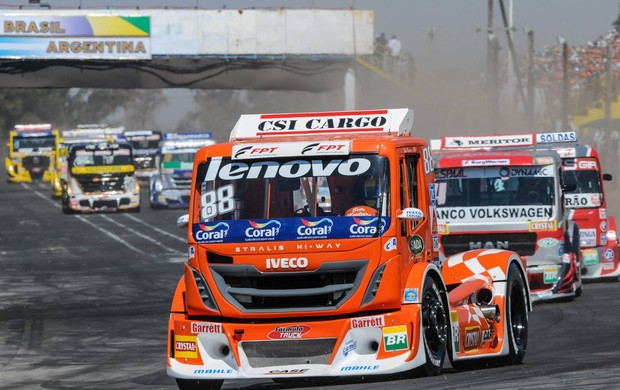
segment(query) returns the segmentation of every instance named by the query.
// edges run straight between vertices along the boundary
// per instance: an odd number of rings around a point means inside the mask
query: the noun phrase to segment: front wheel
[[[176,378],[176,383],[180,390],[219,390],[223,384],[224,380],[202,380],[184,379]]]
[[[426,358],[426,363],[419,369],[420,373],[430,376],[438,375],[441,371],[446,356],[448,335],[448,315],[438,287],[435,281],[432,277],[427,276],[424,282],[424,286],[421,298],[421,305],[422,327],[424,347]]]
[[[509,365],[522,363],[526,352],[528,336],[528,307],[525,284],[522,276],[517,266],[513,263],[509,266],[508,274],[505,307],[505,317],[507,331],[506,340],[509,344],[509,353],[504,362]]]

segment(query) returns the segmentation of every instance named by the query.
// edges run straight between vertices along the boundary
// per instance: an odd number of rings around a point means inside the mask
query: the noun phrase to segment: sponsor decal
[[[484,330],[482,333],[482,343],[485,343],[491,341],[495,336],[495,331],[492,329],[487,329],[489,330]]]
[[[597,244],[597,230],[595,229],[581,229],[579,232],[579,236],[582,248],[583,247],[595,247]]]
[[[542,133],[536,134],[536,142],[540,144],[545,143],[556,143],[573,142],[577,142],[577,136],[575,131],[571,131],[569,132]]]
[[[603,263],[603,270],[611,270],[615,269],[615,264],[612,262],[605,262],[607,263]]]
[[[410,251],[415,255],[419,255],[423,252],[424,248],[424,242],[422,238],[418,235],[415,235],[410,238],[408,242]]]
[[[192,372],[195,374],[203,374],[207,375],[212,374],[232,374],[234,370],[230,369],[196,369]]]
[[[606,209],[604,208],[599,208],[599,218],[602,219],[607,219],[606,213]]]
[[[474,160],[463,160],[461,164],[465,167],[474,166],[479,166],[502,165],[509,165],[511,160],[507,159],[478,159]]]
[[[417,303],[419,302],[418,289],[419,288],[406,288],[404,291],[403,303]]]
[[[551,218],[553,211],[552,207],[536,206],[529,207],[515,206],[488,206],[486,207],[475,207],[461,208],[463,207],[454,208],[448,207],[438,208],[437,213],[437,218],[441,221],[448,221],[452,220],[465,221],[478,221],[483,220],[491,222],[496,221],[532,219],[547,220]]]
[[[552,221],[537,221],[529,222],[529,230],[530,232],[539,231],[555,231],[557,228],[556,221],[554,220]]]
[[[251,145],[233,145],[232,156],[232,160],[239,160],[256,159],[274,157],[318,156],[323,155],[348,155],[350,151],[350,141],[323,141],[310,143],[306,142],[288,142],[276,143],[267,145],[263,144]]]
[[[557,268],[545,268],[543,272],[543,280],[545,284],[550,284],[555,283],[558,281]]]
[[[480,343],[480,329],[479,325],[474,327],[466,327],[465,331],[464,350],[469,351],[477,349]]]
[[[174,342],[175,354],[175,358],[197,358],[198,355],[197,340],[196,336],[182,335],[175,335]]]
[[[358,328],[377,327],[381,327],[385,326],[385,320],[383,315],[379,316],[375,316],[355,318],[351,318],[351,328]]]
[[[438,230],[438,234],[443,235],[448,235],[449,233],[449,225],[445,224],[437,224]]]
[[[380,115],[380,112],[373,113],[369,111],[367,115],[359,115],[335,116],[327,117],[318,115],[313,117],[309,115],[286,118],[281,116],[272,118],[268,115],[261,115],[262,120],[258,124],[258,130],[257,135],[274,132],[279,133],[289,133],[304,134],[309,132],[303,130],[320,130],[324,132],[341,130],[356,131],[372,130],[381,131],[386,125],[388,121],[387,115]]]
[[[614,249],[606,249],[604,255],[606,261],[609,262],[613,262],[615,258],[615,254],[613,250]]]
[[[390,252],[388,251],[393,251],[397,249],[397,242],[396,238],[390,238],[384,245],[384,250]]]
[[[281,224],[278,220],[270,220],[264,223],[260,223],[255,221],[249,220],[250,227],[247,228],[244,233],[247,240],[248,241],[258,240],[262,241],[269,240],[275,240],[279,233],[280,232]]]
[[[273,252],[284,251],[286,247],[282,244],[277,245],[255,245],[239,246],[234,249],[235,253],[258,253]]]
[[[435,234],[436,235],[432,235],[433,246],[433,250],[435,251],[439,251],[440,249],[440,247],[439,236]]]
[[[354,223],[349,226],[349,231],[350,237],[371,237],[377,233],[377,228],[378,216],[370,219],[364,218],[352,217]],[[383,219],[381,219],[379,230],[379,234],[381,234],[385,231],[386,225],[386,221]]]
[[[277,327],[269,333],[267,337],[274,340],[291,339],[300,339],[311,330],[311,327],[306,325],[294,325],[292,326],[281,326]]]
[[[408,337],[407,328],[405,325],[383,328],[384,348],[386,352],[404,350],[408,349]]]
[[[230,227],[228,223],[224,222],[217,222],[213,224],[205,224],[201,223],[197,224],[198,229],[194,229],[194,237],[197,242],[222,242],[227,237]]]
[[[595,160],[577,159],[577,169],[580,170],[598,170],[598,165],[596,161]]]
[[[195,258],[195,247],[193,246],[189,246],[188,249],[188,259],[192,259]]]
[[[190,325],[191,332],[196,334],[201,333],[223,333],[222,327],[220,323],[202,322],[191,322],[191,327]]]
[[[332,220],[328,218],[323,218],[319,220],[313,221],[306,219],[302,218],[301,221],[302,225],[297,228],[297,234],[298,238],[304,239],[327,238],[327,237],[331,231],[334,224]]]
[[[534,160],[534,164],[537,165],[548,165],[553,164],[553,158],[551,157],[535,157]]]
[[[465,170],[462,168],[447,168],[445,169],[441,169],[437,170],[436,174],[438,179],[453,179],[466,178],[468,177]]]
[[[588,250],[583,250],[582,255],[583,253],[583,261],[584,265],[589,266],[598,264],[599,260],[598,259],[598,251],[595,249],[586,249]]]
[[[474,241],[470,241],[469,244],[469,248],[470,250],[477,249],[483,249],[481,248],[490,249],[509,249],[510,245],[509,246],[509,241],[488,241],[484,242],[480,241],[476,242]]]
[[[267,375],[273,375],[292,374],[302,374],[308,371],[310,369],[274,369],[276,370],[271,370],[267,372]]]
[[[380,365],[359,365],[357,366],[344,366],[339,370],[342,371],[371,371],[379,369]]]
[[[132,173],[135,169],[133,165],[110,165],[106,166],[91,166],[71,167],[71,174],[86,174],[109,173]]]
[[[608,227],[607,226],[607,221],[602,221],[600,224],[600,228],[602,232],[606,232]]]
[[[409,208],[404,210],[403,209],[401,216],[399,217],[410,219],[420,220],[424,218],[424,215],[422,211],[418,209],[413,209]]]
[[[587,194],[584,193],[580,194],[564,194],[564,203],[567,208],[589,208],[596,207],[600,206],[601,202],[601,198],[600,194],[593,193]]]
[[[342,352],[344,357],[348,357],[348,356],[351,352],[355,351],[357,346],[357,342],[354,340],[349,340],[343,347],[343,348]]]
[[[304,257],[294,257],[290,258],[266,258],[266,269],[270,270],[271,269],[275,270],[280,269],[303,269],[307,268],[308,264],[308,259]]]
[[[537,243],[539,247],[546,248],[552,247],[560,244],[560,241],[556,239],[551,237],[547,237],[547,238],[540,239]]]
[[[608,245],[607,244],[607,235],[606,233],[602,233],[600,236],[600,242],[602,246]]]
[[[454,352],[459,353],[460,351],[460,337],[459,328],[458,313],[455,311],[450,311],[451,321],[452,336],[453,346]]]
[[[443,142],[443,148],[472,148],[489,147],[512,146],[529,146],[534,145],[535,140],[533,134],[524,134],[522,135],[507,135],[485,136],[480,136],[460,137],[454,136],[444,137]]]

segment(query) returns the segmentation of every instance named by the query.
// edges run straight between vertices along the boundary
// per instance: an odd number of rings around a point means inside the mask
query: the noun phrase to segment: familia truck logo
[[[245,235],[248,240],[261,239],[274,239],[279,234],[281,226],[280,222],[275,220],[271,220],[264,223],[260,223],[249,220],[250,227],[245,230]]]
[[[198,224],[199,229],[195,229],[194,236],[197,241],[201,242],[208,241],[212,242],[217,241],[223,241],[227,237],[230,227],[227,223],[223,222],[219,222],[214,225]]]
[[[306,325],[295,325],[291,326],[285,326],[277,327],[267,335],[268,338],[273,340],[294,339],[300,339],[311,330],[311,327]]]

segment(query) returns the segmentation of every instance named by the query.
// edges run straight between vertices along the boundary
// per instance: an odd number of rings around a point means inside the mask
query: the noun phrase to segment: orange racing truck
[[[563,204],[563,186],[560,157],[555,151],[534,149],[535,135],[531,134],[507,135],[447,137],[431,142],[436,165],[437,195],[437,215],[442,259],[463,251],[481,248],[509,249],[518,253],[526,259],[529,283],[533,300],[571,299],[580,294],[582,290],[581,271],[582,265],[579,261],[579,226],[569,219]]]
[[[564,196],[564,203],[567,210],[569,220],[576,222],[579,226],[580,240],[580,259],[583,264],[583,279],[600,280],[617,280],[620,275],[620,261],[615,217],[608,215],[607,205],[603,181],[612,181],[612,176],[607,173],[603,173],[599,156],[597,150],[591,146],[578,143],[576,132],[572,131],[545,133],[537,134],[537,148],[547,147],[557,151],[562,159],[562,173],[565,184],[571,187],[571,191],[567,191]]]
[[[167,373],[176,379],[179,388],[219,388],[226,379],[270,378],[277,382],[314,378],[372,375],[406,372],[437,375],[447,356],[455,368],[469,369],[482,359],[502,364],[521,364],[527,347],[528,313],[531,309],[529,287],[522,259],[513,251],[490,249],[468,251],[449,258],[439,268],[435,208],[436,200],[432,157],[426,141],[410,136],[414,112],[409,109],[383,109],[360,111],[241,115],[228,141],[199,149],[194,161],[189,213],[179,218],[177,224],[188,229],[188,259],[173,298],[168,325]]]

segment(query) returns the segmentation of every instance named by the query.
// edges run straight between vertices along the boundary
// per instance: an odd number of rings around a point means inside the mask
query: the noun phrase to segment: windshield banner
[[[567,208],[592,208],[601,206],[601,194],[597,193],[582,193],[580,194],[565,194],[564,199],[564,203]]]
[[[129,173],[134,172],[134,165],[103,165],[101,166],[90,166],[74,167],[70,170],[72,174],[88,174],[111,173]]]
[[[376,217],[318,217],[296,218],[216,221],[193,224],[193,236],[197,243],[228,243],[301,240],[357,238],[373,238],[379,229],[378,236],[382,235],[390,224],[390,218],[384,217],[380,220]]]
[[[484,222],[505,222],[506,220],[519,221],[531,219],[543,220],[552,218],[554,208],[545,206],[488,206],[486,207],[446,207],[437,209],[437,219],[441,221],[462,222],[473,222],[477,223]]]

